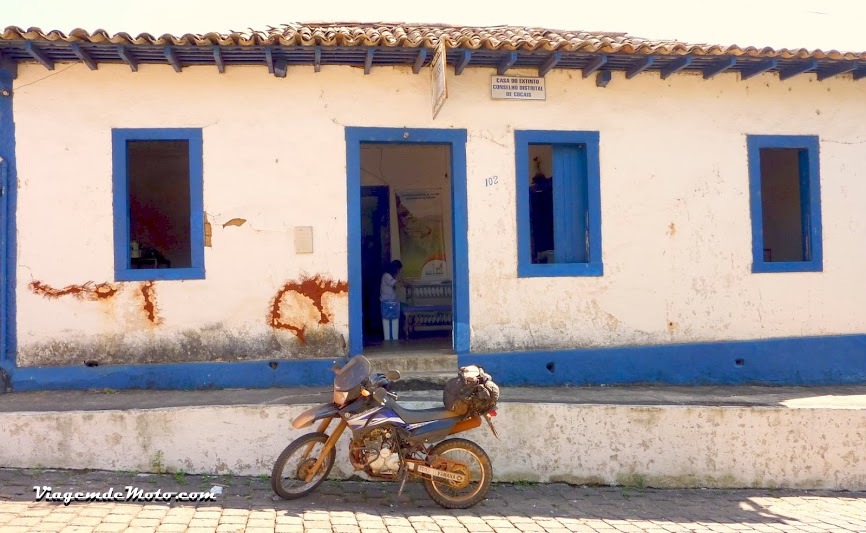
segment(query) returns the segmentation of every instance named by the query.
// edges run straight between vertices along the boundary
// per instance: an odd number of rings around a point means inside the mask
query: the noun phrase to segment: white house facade
[[[113,387],[188,388],[326,383],[332,358],[382,349],[379,281],[390,260],[403,262],[399,351],[447,347],[464,363],[479,363],[507,384],[682,383],[852,384],[866,382],[866,313],[857,294],[866,293],[866,221],[862,209],[866,196],[866,55],[710,46],[530,29],[312,25],[257,34],[161,37],[6,30],[0,36],[0,150],[4,180],[2,202],[2,370],[7,390]],[[444,45],[447,94],[436,115],[436,50]]]

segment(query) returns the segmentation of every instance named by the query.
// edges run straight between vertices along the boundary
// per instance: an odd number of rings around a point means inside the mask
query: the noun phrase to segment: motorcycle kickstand
[[[389,506],[393,508],[397,504],[402,493],[404,489],[406,482],[408,478],[408,469],[404,468],[403,473],[397,493],[393,501]]]

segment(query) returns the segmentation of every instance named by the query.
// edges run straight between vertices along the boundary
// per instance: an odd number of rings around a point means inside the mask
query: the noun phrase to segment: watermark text
[[[109,489],[105,491],[90,491],[86,492],[78,491],[54,491],[51,486],[33,486],[36,502],[44,501],[49,502],[61,502],[67,506],[73,502],[169,502],[173,501],[184,502],[208,502],[216,500],[216,494],[209,492],[183,492],[155,490],[146,490],[128,485],[122,490]]]

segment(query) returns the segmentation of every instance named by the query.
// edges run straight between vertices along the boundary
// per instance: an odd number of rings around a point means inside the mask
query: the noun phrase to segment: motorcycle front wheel
[[[333,446],[328,453],[315,476],[309,482],[305,481],[310,470],[316,463],[329,437],[323,433],[311,433],[303,436],[290,443],[279,456],[273,468],[271,477],[272,487],[276,494],[285,499],[294,499],[302,497],[315,490],[328,475],[335,461],[335,450]]]
[[[471,507],[484,499],[489,491],[492,479],[492,466],[489,458],[483,449],[475,443],[465,439],[450,439],[437,444],[431,451],[429,455],[438,456],[460,463],[465,466],[453,466],[449,471],[468,475],[468,481],[458,484],[452,481],[442,480],[424,479],[424,486],[427,493],[436,503],[445,508],[454,509],[463,509]]]

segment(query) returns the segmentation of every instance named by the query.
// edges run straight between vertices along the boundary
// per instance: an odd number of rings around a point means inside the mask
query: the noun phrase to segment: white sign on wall
[[[500,76],[496,75],[491,77],[491,99],[539,100],[546,100],[545,81],[544,77],[532,77]]]
[[[434,120],[447,97],[447,90],[445,70],[446,62],[446,51],[444,41],[438,46],[431,65],[432,110]]]

